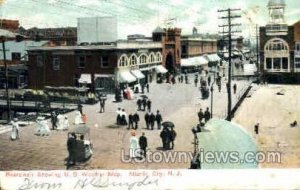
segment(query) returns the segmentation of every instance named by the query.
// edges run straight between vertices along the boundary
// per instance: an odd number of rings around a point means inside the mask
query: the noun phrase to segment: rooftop
[[[151,49],[162,48],[162,44],[160,42],[146,41],[134,41],[120,40],[115,43],[113,43],[109,45],[90,45],[78,46],[80,45],[74,46],[64,46],[44,47],[32,47],[28,48],[28,51],[46,51],[65,50],[111,50],[134,49]]]

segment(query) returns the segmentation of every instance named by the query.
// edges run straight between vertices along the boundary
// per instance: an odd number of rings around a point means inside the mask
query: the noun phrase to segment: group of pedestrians
[[[117,125],[124,125],[124,126],[128,125],[127,118],[126,120],[127,115],[125,111],[125,109],[118,108],[117,112],[117,116],[116,121]]]
[[[155,121],[157,124],[157,129],[160,130],[161,128],[161,123],[163,119],[162,120],[162,115],[161,115],[159,110],[158,109],[156,115],[152,112],[146,112],[145,117],[146,129],[151,130],[149,129],[154,130]]]
[[[203,111],[200,107],[200,112],[199,110],[198,115],[199,123],[202,124],[203,122],[202,122],[204,118],[204,124],[205,123],[206,123],[210,120],[211,116],[211,114],[208,107],[207,107],[205,112],[203,112]]]
[[[152,101],[150,99],[144,98],[143,99],[139,98],[138,99],[137,101],[138,111],[146,111],[146,108],[148,112],[149,111],[151,110]]]
[[[136,129],[134,130],[138,129],[138,124],[140,120],[139,114],[136,112],[134,114],[130,113],[128,116],[128,129],[127,127],[128,131],[130,129]]]
[[[161,140],[162,140],[163,150],[175,149],[174,148],[174,142],[177,134],[176,133],[174,129],[174,127],[164,127],[160,134]]]

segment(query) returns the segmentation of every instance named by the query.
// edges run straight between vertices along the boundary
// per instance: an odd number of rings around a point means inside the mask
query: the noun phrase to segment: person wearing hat
[[[156,113],[155,119],[157,123],[158,130],[162,129],[161,128],[161,124],[162,120],[163,120],[159,110],[157,110],[157,115]]]
[[[12,140],[20,139],[19,138],[19,128],[18,119],[16,118],[14,118],[12,124],[11,139]]]
[[[135,131],[138,127],[138,123],[140,120],[139,116],[137,112],[135,112],[135,114],[133,116],[133,120],[135,124],[134,129],[135,127]]]
[[[146,153],[147,143],[147,139],[144,132],[143,132],[141,137],[140,135],[139,141],[139,145],[142,151],[142,153],[145,159],[146,157]]]

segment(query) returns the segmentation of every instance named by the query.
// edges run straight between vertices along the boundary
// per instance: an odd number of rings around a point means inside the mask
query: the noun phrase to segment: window
[[[272,69],[272,58],[266,58],[266,68],[268,69]]]
[[[60,58],[58,57],[54,57],[52,62],[53,70],[57,70],[55,71],[60,70]]]
[[[104,68],[109,67],[109,61],[107,60],[109,60],[108,57],[109,56],[102,56],[100,59],[100,67]]]
[[[281,59],[279,58],[274,58],[273,62],[274,66],[274,69],[281,69],[280,65]]]
[[[157,62],[161,62],[162,61],[162,57],[160,52],[157,52],[156,54],[156,58]]]
[[[77,62],[78,60],[78,68],[84,68],[85,66],[86,59],[85,56],[79,56]]]
[[[11,55],[13,61],[16,60],[16,61],[20,61],[21,59],[21,53],[17,52],[12,52]]]
[[[283,57],[282,60],[282,68],[284,69],[288,69],[288,58],[287,57]]]
[[[141,64],[145,64],[147,60],[147,56],[145,55],[140,55],[139,60],[140,65]]]
[[[119,67],[123,67],[128,66],[128,58],[125,54],[121,56],[119,60],[118,65]]]
[[[300,69],[300,58],[295,58],[295,68]]]
[[[148,62],[152,63],[155,62],[155,57],[152,52],[150,55],[150,61]]]
[[[300,43],[296,43],[295,47],[296,51],[300,51]]]
[[[43,65],[43,57],[39,55],[36,57],[37,61],[37,65],[38,67],[42,67]]]
[[[137,59],[136,55],[132,55],[130,58],[130,65],[136,65],[137,63]]]
[[[265,47],[265,51],[278,51],[287,50],[289,49],[288,46],[287,42],[279,38],[274,38],[276,39],[272,39],[267,42]]]

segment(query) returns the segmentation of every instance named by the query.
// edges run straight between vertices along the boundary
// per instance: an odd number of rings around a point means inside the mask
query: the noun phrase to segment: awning
[[[208,61],[211,62],[217,62],[221,60],[219,56],[216,54],[210,54],[205,56]]]
[[[196,57],[184,59],[181,59],[181,67],[188,67],[199,66],[208,64],[208,62],[203,56],[200,56]]]
[[[136,81],[136,77],[135,77],[131,74],[129,70],[122,70],[124,71],[119,71],[119,82],[122,83],[130,83]]]
[[[189,58],[185,59],[181,59],[181,67],[188,67],[195,66],[194,64],[193,66],[192,58]]]
[[[80,78],[78,80],[79,83],[84,83],[91,84],[91,74],[81,74]]]
[[[129,71],[137,78],[140,79],[145,78],[144,74],[139,70],[137,69]]]
[[[111,74],[96,74],[94,75],[95,79],[98,78],[111,78],[115,76]]]
[[[197,66],[203,65],[207,65],[208,63],[208,61],[202,56],[198,56],[200,57],[196,57],[194,58]]]
[[[158,66],[156,66],[155,69],[157,73],[166,73],[169,71],[166,69],[161,65]]]

